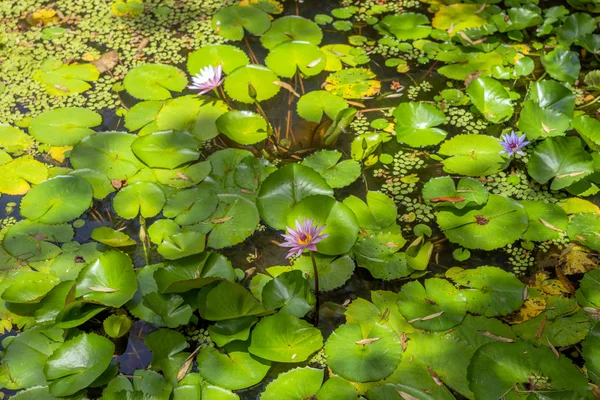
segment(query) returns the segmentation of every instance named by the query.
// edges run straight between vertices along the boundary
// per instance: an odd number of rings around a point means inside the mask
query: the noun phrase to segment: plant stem
[[[312,263],[313,265],[314,281],[315,303],[315,325],[318,326],[319,322],[319,311],[320,307],[319,294],[319,283],[318,270],[313,251],[309,251],[311,258]]]
[[[145,218],[144,217],[140,215],[140,220],[139,218],[140,226],[140,230],[139,237],[142,243],[145,260],[146,265],[150,265],[148,248],[146,240],[147,238],[147,234]]]
[[[582,109],[587,107],[599,101],[600,99],[600,95],[598,95],[591,101],[577,108],[578,109]]]
[[[268,135],[269,137],[273,135],[272,129],[268,119],[262,107],[258,101],[257,100],[253,100],[255,101],[255,104],[259,113],[265,120],[267,125],[267,129]]]

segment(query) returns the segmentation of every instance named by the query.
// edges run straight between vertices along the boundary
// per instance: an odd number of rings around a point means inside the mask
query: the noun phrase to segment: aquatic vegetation
[[[0,223],[0,330],[3,334],[0,387],[15,398],[291,399],[404,399],[593,398],[600,383],[598,256],[600,250],[599,165],[600,160],[598,8],[592,1],[574,0],[555,6],[513,0],[486,2],[367,0],[333,0],[317,5],[292,1],[58,0],[49,4],[27,0],[0,3],[0,199],[4,213]]]

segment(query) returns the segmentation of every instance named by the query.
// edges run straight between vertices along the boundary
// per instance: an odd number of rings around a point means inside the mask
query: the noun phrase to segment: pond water
[[[0,1],[0,210],[0,327],[2,331],[1,392],[20,400],[33,398],[338,400],[439,399],[591,399],[600,394],[600,275],[597,268],[600,245],[600,61],[599,6],[595,1],[543,2],[520,0],[459,2],[455,1],[100,0]],[[322,240],[306,250],[319,235],[312,229],[295,238],[303,254],[289,258],[282,235],[297,223],[324,227]],[[207,91],[199,96],[192,77]]]

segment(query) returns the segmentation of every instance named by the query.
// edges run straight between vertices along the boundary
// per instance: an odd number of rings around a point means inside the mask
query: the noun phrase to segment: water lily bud
[[[256,100],[257,96],[257,93],[255,88],[249,81],[248,86],[248,94],[251,99]]]

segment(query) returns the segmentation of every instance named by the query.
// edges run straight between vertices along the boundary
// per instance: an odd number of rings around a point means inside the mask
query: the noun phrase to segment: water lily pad
[[[220,9],[212,18],[212,27],[218,35],[230,40],[241,40],[244,36],[244,29],[253,34],[258,35],[265,33],[270,28],[271,24],[268,14],[258,8],[247,6],[232,5]]]
[[[327,77],[324,88],[333,94],[348,99],[358,99],[365,97],[373,96],[380,92],[381,82],[375,79],[376,75],[370,70],[362,68],[349,68],[333,73]]]
[[[219,249],[241,243],[255,231],[260,221],[259,213],[254,202],[236,194],[219,194],[219,205],[212,217],[210,221],[213,225],[208,240],[207,245],[212,248]]]
[[[47,92],[54,96],[66,96],[81,93],[91,88],[89,82],[98,80],[100,74],[97,68],[91,64],[80,64],[76,63],[70,64],[65,64],[55,59],[49,59],[43,63],[41,69],[34,72],[33,79],[43,85]]]
[[[355,196],[349,196],[342,202],[351,209],[356,216],[361,229],[376,230],[382,230],[388,228],[395,223],[397,215],[397,209],[393,200],[383,193],[374,191],[368,191],[366,198],[366,203]]]
[[[352,276],[355,266],[354,262],[351,257],[346,255],[338,257],[327,256],[318,254],[314,254],[319,278],[319,288],[320,292],[333,290],[340,287]],[[303,255],[293,263],[293,268],[303,271],[306,275],[310,286],[314,290],[314,270],[311,258],[307,255]]]
[[[19,153],[30,148],[34,142],[33,138],[25,133],[21,130],[17,128],[10,125],[4,124],[0,124],[0,148],[9,153]]]
[[[326,64],[324,70],[327,71],[339,71],[343,69],[344,65],[354,67],[360,64],[365,64],[369,62],[370,58],[365,53],[363,49],[344,44],[329,44],[321,47],[321,51],[326,55]]]
[[[361,168],[359,163],[353,160],[345,160],[338,163],[339,159],[343,156],[341,152],[333,150],[322,150],[307,157],[302,161],[302,165],[308,166],[320,174],[326,181],[329,186],[333,188],[341,188],[349,185],[355,181],[361,174]]]
[[[234,341],[247,341],[250,335],[250,329],[255,325],[258,320],[257,317],[250,316],[215,322],[217,323],[209,326],[208,329],[211,339],[217,346],[222,347]]]
[[[197,160],[200,153],[198,150],[199,144],[191,134],[181,131],[167,131],[152,133],[148,135],[140,137],[131,144],[131,148],[135,155],[138,157],[147,165],[154,168],[161,168],[174,169],[186,163]]]
[[[466,207],[475,207],[484,205],[487,202],[489,193],[483,184],[477,180],[470,178],[463,178],[459,180],[458,185],[455,185],[454,180],[449,176],[431,178],[424,186],[422,192],[424,200],[435,207],[453,207],[458,209],[462,209]]]
[[[103,132],[88,136],[83,139],[76,145],[72,151],[70,159],[74,168],[79,169],[89,168],[103,173],[110,179],[122,180],[128,179],[137,173],[141,169],[143,165],[131,150],[131,144],[136,140],[137,136],[121,132]]]
[[[572,125],[590,148],[595,151],[600,151],[600,121],[594,118],[587,115],[581,115],[576,117],[572,121]]]
[[[600,325],[596,321],[582,345],[582,351],[585,362],[585,366],[592,381],[596,383],[600,381],[600,355],[598,351],[600,344]]]
[[[283,77],[292,78],[298,70],[305,76],[313,76],[318,74],[325,68],[326,56],[317,46],[309,42],[295,41],[286,41],[273,48],[265,59],[266,65],[274,72],[278,75]]]
[[[123,314],[119,315],[114,314],[106,318],[103,322],[103,329],[107,335],[113,338],[117,338],[122,337],[127,334],[130,330],[132,326],[132,321],[128,316]]]
[[[341,111],[349,107],[345,100],[340,97],[323,90],[315,90],[307,93],[300,98],[297,104],[297,111],[300,116],[310,122],[320,123],[325,113],[334,122]]]
[[[21,156],[21,157],[11,160],[0,166],[0,173],[4,177],[0,182],[0,193],[15,195],[22,195],[28,192],[31,188],[30,184],[37,184],[45,181],[48,177],[48,168],[42,163],[36,160],[31,156]],[[8,154],[4,153],[9,157]]]
[[[251,336],[251,343],[248,349],[253,355],[272,361],[287,363],[295,363],[302,362],[306,360],[323,346],[323,339],[319,330],[305,321],[283,312],[280,312],[274,315],[263,318],[255,327]]]
[[[253,386],[262,381],[270,369],[271,365],[269,361],[259,358],[247,352],[247,344],[237,341],[224,346],[224,353],[213,347],[208,347],[201,350],[197,356],[198,368],[199,373],[209,382],[213,384],[227,389],[236,390],[242,389]]]
[[[491,194],[484,208],[461,212],[446,210],[440,211],[437,216],[437,222],[449,240],[469,249],[475,249],[492,250],[512,243],[517,240],[528,227],[528,217],[524,207],[514,200],[506,197]]]
[[[173,218],[176,223],[180,225],[191,225],[203,221],[213,214],[217,208],[218,202],[218,197],[214,192],[199,188],[190,189],[176,192],[168,198],[163,211],[164,216],[168,218]]]
[[[507,161],[505,157],[500,154],[503,148],[499,141],[491,136],[481,135],[458,135],[443,143],[440,147],[439,154],[450,157],[443,160],[444,170],[449,173],[471,176],[485,176],[494,174],[505,168]]]
[[[180,92],[187,86],[188,80],[184,72],[174,66],[159,64],[144,64],[129,70],[123,81],[125,88],[129,94],[138,99],[143,100],[164,100],[172,97],[171,91]]]
[[[429,24],[429,20],[426,15],[418,13],[406,12],[405,13],[385,16],[375,27],[383,33],[390,33],[398,39],[403,41],[421,39],[429,36],[432,28]]]
[[[74,234],[72,226],[67,224],[51,225],[26,220],[22,220],[11,226],[5,234],[2,244],[5,250],[14,257],[25,258],[30,262],[46,260],[51,259],[59,255],[62,251],[58,245],[60,243],[65,243],[71,241]]]
[[[557,240],[567,227],[568,221],[567,215],[562,208],[555,204],[545,202],[541,200],[522,200],[520,202],[527,212],[529,220],[529,226],[522,236],[523,240],[538,241],[542,241]]]
[[[110,364],[115,346],[109,339],[92,333],[82,333],[74,338],[63,343],[48,359],[44,368],[44,373],[48,381],[51,393],[55,396],[68,396],[74,394],[78,391],[87,387],[99,377]]]
[[[35,186],[23,197],[20,210],[22,215],[31,220],[49,224],[57,224],[69,221],[78,217],[91,206],[93,194],[92,187],[84,180],[78,177],[69,175],[65,175],[47,180]]]
[[[56,146],[64,146],[77,144],[80,140],[89,135],[95,132],[90,128],[98,126],[102,123],[102,116],[95,112],[84,108],[76,107],[67,107],[47,111],[37,116],[32,119],[29,128],[29,132],[34,138],[40,142]]]
[[[230,111],[220,116],[217,120],[217,128],[228,137],[238,143],[244,145],[251,145],[263,141],[268,137],[267,124],[263,117],[256,113],[248,111]]]
[[[570,239],[597,251],[600,250],[600,238],[598,235],[598,230],[600,227],[600,216],[596,213],[581,213],[574,215],[569,223],[567,230],[567,233]]]
[[[530,176],[536,180],[539,184],[545,184],[552,179],[550,187],[553,190],[558,190],[567,187],[594,172],[593,163],[591,155],[584,150],[581,140],[576,137],[553,137],[545,140],[534,148],[527,166],[527,170]]]
[[[353,249],[357,263],[360,267],[368,269],[372,276],[378,279],[389,280],[398,279],[409,275],[414,271],[407,265],[407,258],[405,253],[399,251],[404,245],[406,241],[400,233],[400,229],[398,225],[392,225],[389,230],[383,230],[382,232],[359,238]]]
[[[227,74],[241,66],[249,64],[249,59],[244,51],[234,46],[228,45],[207,45],[189,54],[187,64],[188,71],[192,76],[200,73],[202,69],[211,66],[215,68],[220,65],[225,73]]]
[[[296,203],[305,198],[316,195],[333,196],[333,191],[322,177],[316,172],[310,168],[296,164],[291,164],[274,172],[266,178],[262,185],[256,202],[260,215],[267,224],[277,229],[285,229],[289,214],[292,208]]]
[[[126,234],[120,231],[117,231],[109,227],[103,226],[105,227],[99,227],[94,229],[91,234],[91,238],[99,242],[107,245],[113,247],[125,247],[135,245],[136,243],[133,239]]]
[[[252,155],[242,159],[235,169],[234,176],[234,181],[237,186],[244,189],[252,191],[256,191],[264,180],[273,172],[278,169],[267,160],[257,158]]]
[[[475,269],[465,270],[457,266],[446,271],[446,277],[452,280],[461,287],[461,292],[466,299],[467,305],[467,310],[472,313],[492,317],[499,315],[506,315],[520,308],[523,303],[523,291],[525,287],[514,274],[505,271],[499,268],[490,266],[483,266]]]
[[[393,112],[396,123],[396,137],[399,143],[405,143],[412,147],[419,147],[436,145],[445,139],[447,133],[443,130],[435,127],[445,122],[445,115],[440,108],[432,104],[417,102],[409,102],[407,103],[401,103]]]
[[[358,222],[353,212],[345,205],[328,196],[320,195],[313,195],[298,202],[287,215],[287,226],[291,227],[295,227],[297,220],[301,223],[305,220],[312,219],[314,224],[324,225],[326,226],[322,233],[330,236],[316,244],[317,251],[323,254],[330,255],[335,255],[347,253],[353,246],[358,236],[359,230]]]
[[[80,178],[86,181],[92,187],[93,193],[93,197],[100,200],[104,199],[106,196],[115,191],[115,189],[106,175],[100,172],[86,168],[71,171],[68,175],[75,176]]]
[[[212,321],[221,321],[246,316],[259,315],[265,311],[264,307],[254,298],[250,292],[240,285],[236,283],[227,281],[223,281],[214,286],[203,288],[200,292],[198,298],[198,309],[201,316],[205,319]]]
[[[156,216],[162,209],[166,202],[164,192],[156,184],[149,182],[139,182],[127,186],[119,191],[113,200],[113,206],[116,213],[123,218],[132,219],[138,216],[139,214],[146,218]]]
[[[437,331],[441,331],[449,329],[459,324],[466,315],[467,307],[466,297],[459,290],[446,280],[435,278],[425,279],[425,287],[418,282],[414,281],[408,283],[403,286],[401,291],[398,295],[398,307],[403,316],[416,328]]]
[[[84,267],[77,280],[76,295],[84,300],[118,308],[123,305],[132,298],[137,288],[137,284],[131,260],[126,254],[116,250],[109,250],[101,255],[98,259]]]
[[[1,296],[2,300],[13,303],[37,303],[55,287],[61,282],[57,277],[43,272],[31,271],[24,270],[18,271],[7,276],[3,282],[4,290]]]
[[[249,104],[254,103],[254,99],[250,95],[250,84],[256,92],[256,101],[262,101],[267,100],[273,97],[280,91],[280,86],[273,83],[279,80],[278,76],[268,68],[260,65],[250,64],[236,69],[225,78],[224,86],[226,91],[229,96],[238,101]]]
[[[285,312],[300,318],[304,317],[312,308],[315,302],[315,298],[310,289],[310,284],[303,276],[302,271],[290,271],[282,273],[266,283],[262,291],[262,301],[266,308],[271,309],[280,309],[280,312]]]
[[[321,43],[323,36],[321,29],[317,24],[305,18],[299,16],[289,15],[274,20],[270,28],[265,34],[260,37],[261,42],[265,48],[271,50],[280,44],[289,41],[301,41],[310,43],[317,46]]]
[[[478,28],[482,26],[486,23],[485,19],[478,15],[479,6],[476,4],[454,4],[447,6],[442,6],[437,12],[432,20],[432,24],[434,28],[448,31],[449,35],[454,35],[459,32],[471,28]]]
[[[381,380],[392,373],[400,361],[402,353],[402,347],[398,336],[390,329],[378,324],[374,326],[367,336],[363,335],[359,324],[344,324],[337,328],[328,339],[325,348],[328,364],[333,372],[348,380],[358,382],[367,382]]]
[[[501,83],[492,78],[483,77],[475,80],[467,87],[467,92],[472,102],[487,120],[494,123],[500,123],[507,120],[513,115],[514,109],[510,96],[507,90],[503,87]]]
[[[572,84],[577,80],[581,67],[578,54],[563,47],[556,47],[556,48],[539,58],[546,71],[552,78]]]
[[[321,387],[323,379],[324,371],[320,369],[305,367],[303,368],[298,368],[279,374],[275,380],[268,384],[265,390],[260,397],[261,400],[286,400],[307,399],[315,396]]]

